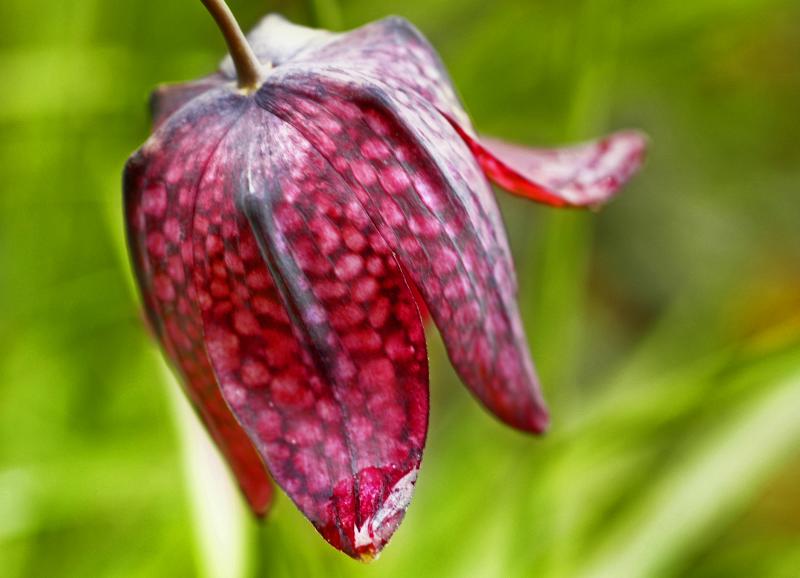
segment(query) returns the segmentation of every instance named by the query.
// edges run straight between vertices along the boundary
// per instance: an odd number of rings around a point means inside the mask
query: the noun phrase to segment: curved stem
[[[218,25],[225,39],[236,70],[239,87],[244,90],[251,91],[257,88],[263,77],[263,70],[256,56],[253,52],[232,12],[224,0],[201,0]]]

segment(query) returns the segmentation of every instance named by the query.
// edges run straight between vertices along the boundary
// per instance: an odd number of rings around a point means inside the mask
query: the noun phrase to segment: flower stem
[[[252,50],[232,12],[224,0],[201,0],[218,25],[224,37],[236,70],[239,88],[249,92],[257,88],[263,77],[263,69],[256,56]]]

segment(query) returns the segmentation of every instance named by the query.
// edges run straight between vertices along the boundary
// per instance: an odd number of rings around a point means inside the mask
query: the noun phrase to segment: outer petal
[[[131,159],[125,169],[124,188],[128,242],[137,278],[150,321],[167,355],[181,375],[184,387],[196,410],[230,464],[253,510],[263,515],[269,507],[272,493],[271,483],[259,456],[223,400],[203,344],[201,321],[192,284],[193,260],[190,236],[192,215],[198,181],[208,159],[231,125],[241,113],[243,103],[240,98],[217,91],[197,99],[196,104],[174,115]]]
[[[373,76],[397,93],[420,97],[458,121],[464,126],[469,127],[469,120],[455,91],[451,80],[438,54],[423,35],[408,21],[399,17],[391,16],[340,35],[330,42],[298,55],[297,62],[303,64],[312,64],[316,67],[331,67]]]
[[[601,139],[561,149],[537,149],[510,144],[491,138],[477,139],[453,119],[453,125],[471,149],[487,177],[499,186],[514,194],[553,206],[566,206],[579,207],[600,205],[610,199],[640,167],[645,154],[646,138],[643,134],[633,131],[618,132]]]
[[[471,205],[478,205],[477,210],[491,222],[490,232],[499,231],[494,241],[506,254],[502,261],[508,264],[507,271],[512,283],[516,288],[516,281],[501,216],[493,193],[474,168],[476,164],[465,147],[448,142],[454,134],[441,115],[453,120],[466,130],[471,131],[470,121],[455,91],[451,80],[437,52],[417,29],[407,21],[398,17],[389,17],[341,35],[338,39],[305,54],[297,63],[298,73],[315,74],[348,85],[371,86],[387,94],[408,125],[420,124],[420,116],[426,116],[427,129],[432,129],[445,138],[437,138],[435,156],[443,161],[452,181],[466,179],[470,181],[459,189],[467,189],[462,197]]]
[[[220,147],[202,180],[194,222],[194,247],[203,262],[198,264],[196,280],[210,355],[224,395],[264,457],[275,479],[330,543],[354,557],[374,557],[387,542],[402,518],[412,493],[426,435],[428,406],[426,353],[422,323],[412,295],[394,257],[349,188],[328,163],[292,127],[254,105]],[[221,219],[214,220],[216,207],[222,207]]]
[[[471,154],[449,123],[428,103],[410,101],[411,106],[401,103],[388,88],[365,77],[361,82],[346,81],[357,77],[328,70],[318,75],[279,75],[269,80],[255,96],[259,104],[294,125],[343,177],[418,287],[444,339],[450,357],[463,380],[487,407],[512,426],[531,431],[544,431],[548,420],[524,337],[514,296],[513,270],[498,210]]]

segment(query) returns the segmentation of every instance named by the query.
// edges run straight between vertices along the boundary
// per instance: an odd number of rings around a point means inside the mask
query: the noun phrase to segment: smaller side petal
[[[192,100],[227,81],[221,74],[216,73],[195,81],[189,82],[160,84],[153,92],[150,97],[149,106],[154,130],[158,129],[164,121],[179,109]]]
[[[448,116],[448,119],[467,144],[486,175],[495,184],[513,194],[541,203],[558,207],[589,207],[601,205],[610,200],[639,169],[645,156],[647,141],[645,134],[630,130],[617,132],[600,139],[558,149],[533,148],[512,144],[493,138],[479,138],[472,135]]]

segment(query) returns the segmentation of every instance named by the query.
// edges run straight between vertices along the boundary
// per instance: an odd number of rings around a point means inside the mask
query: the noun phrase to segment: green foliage
[[[428,449],[408,518],[378,563],[363,567],[330,549],[282,495],[261,529],[244,514],[182,405],[144,331],[121,237],[120,172],[126,157],[147,136],[146,95],[157,82],[192,78],[211,69],[221,55],[222,41],[198,1],[76,2],[7,0],[0,4],[0,172],[0,573],[3,577],[104,576],[537,576],[557,578],[741,577],[790,578],[800,569],[800,234],[796,193],[800,175],[800,68],[800,6],[792,0],[699,0],[692,2],[465,0],[230,1],[245,26],[270,8],[305,22],[320,18],[341,29],[395,12],[410,18],[439,48],[480,130],[525,142],[554,144],[625,126],[643,127],[653,139],[650,163],[619,200],[597,215],[561,214],[511,198],[502,199],[520,276],[522,307],[555,416],[552,434],[538,441],[507,430],[483,413],[458,384],[436,340],[432,348],[432,416]]]

